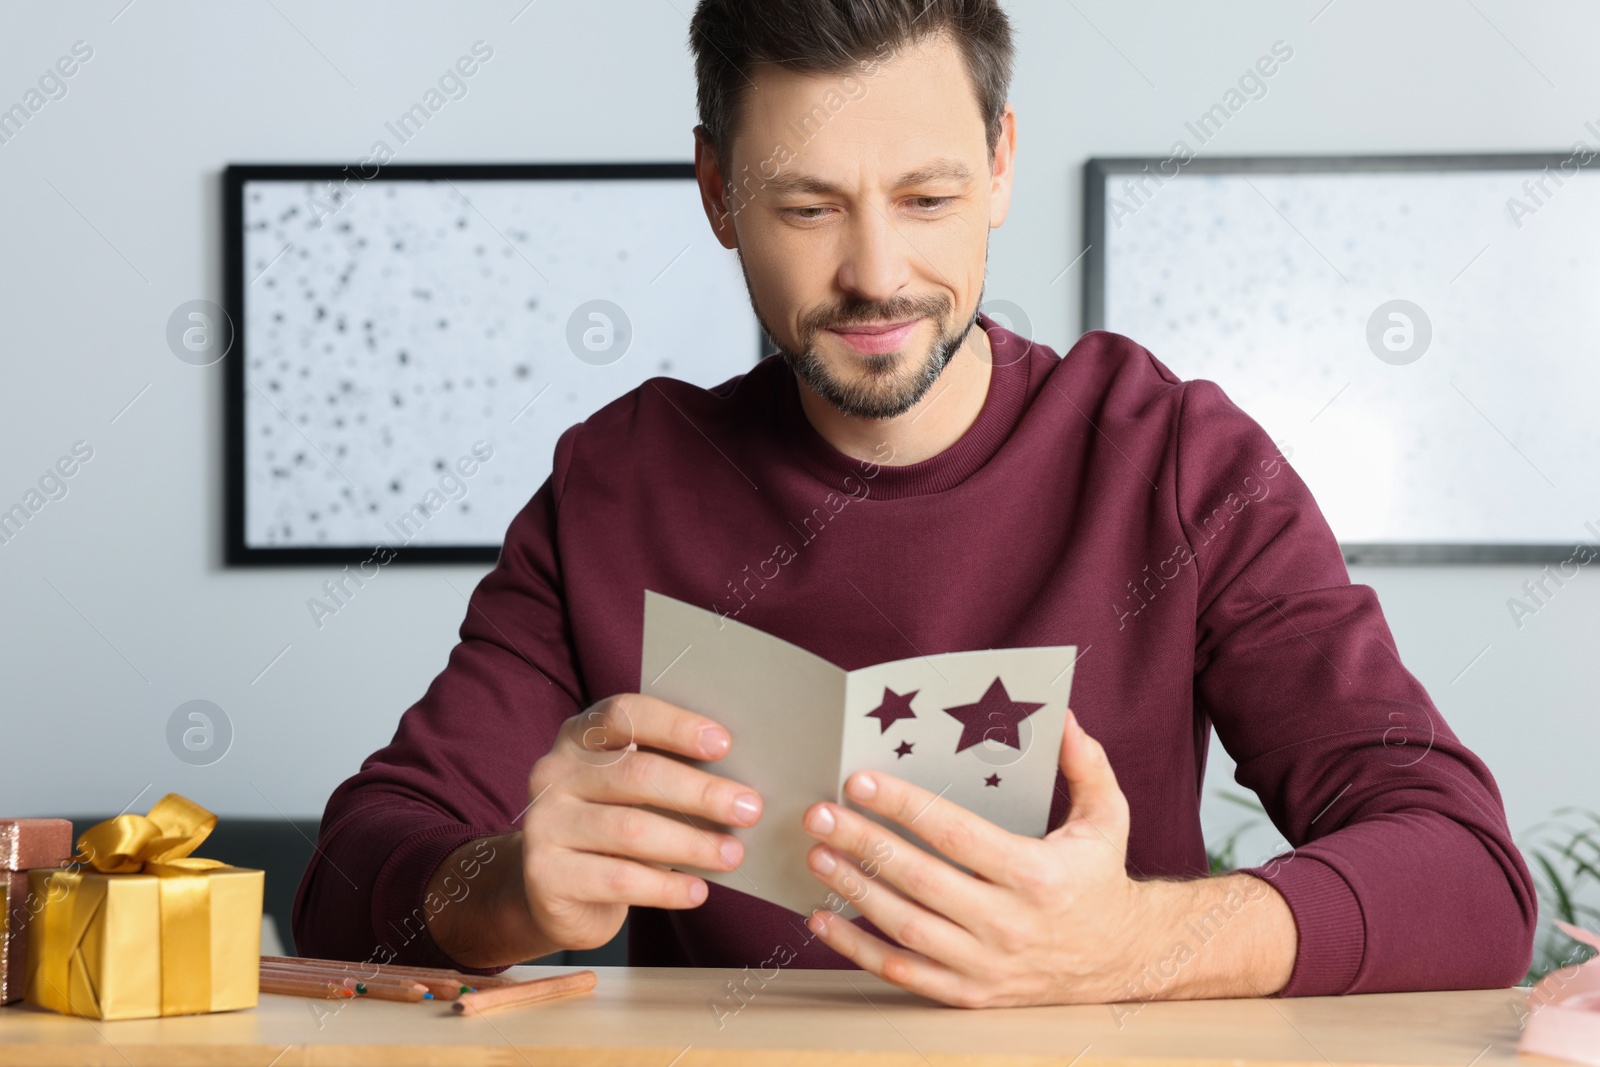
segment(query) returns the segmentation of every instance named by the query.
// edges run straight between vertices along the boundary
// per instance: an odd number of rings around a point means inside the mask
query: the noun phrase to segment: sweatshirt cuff
[[[1291,910],[1298,932],[1298,947],[1293,972],[1278,997],[1342,995],[1350,989],[1360,968],[1365,950],[1365,923],[1359,901],[1347,882],[1331,865],[1309,856],[1291,854],[1258,867],[1238,871],[1263,879],[1281,894]]]
[[[505,971],[506,967],[478,968],[465,966],[447,954],[433,939],[426,923],[430,912],[425,898],[428,884],[436,870],[457,848],[489,832],[450,822],[423,830],[403,840],[382,866],[375,880],[371,906],[374,944],[390,955],[390,962],[419,966],[449,968],[468,974],[492,975]],[[444,907],[450,906],[448,899],[438,898]]]

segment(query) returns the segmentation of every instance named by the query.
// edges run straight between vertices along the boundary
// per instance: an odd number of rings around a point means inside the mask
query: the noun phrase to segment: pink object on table
[[[1528,997],[1528,1012],[1519,1044],[1519,1052],[1544,1055],[1590,1065],[1600,1065],[1600,956],[1584,963],[1552,972],[1535,985]],[[1600,935],[1557,920],[1555,926],[1575,939],[1600,950]]]

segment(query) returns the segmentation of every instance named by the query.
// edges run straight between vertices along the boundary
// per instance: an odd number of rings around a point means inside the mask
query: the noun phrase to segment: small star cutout
[[[880,736],[897,720],[917,717],[910,707],[910,703],[920,690],[914,690],[906,694],[898,694],[886,687],[880,706],[868,713],[867,717],[880,719]]]
[[[897,758],[901,758],[912,753],[913,743],[902,741],[898,747],[894,750],[897,754]]]
[[[996,774],[992,774],[984,780],[986,787],[998,787],[1002,779]]]
[[[1021,751],[1019,727],[1021,721],[1042,707],[1044,703],[1028,703],[1012,701],[998,676],[976,703],[943,709],[963,724],[963,731],[955,749],[958,753],[983,741],[992,740]]]

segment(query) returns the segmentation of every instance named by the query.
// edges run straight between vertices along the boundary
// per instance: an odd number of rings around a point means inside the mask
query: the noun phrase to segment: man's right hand
[[[535,763],[530,776],[530,805],[523,819],[521,856],[529,914],[542,940],[558,948],[581,949],[605,945],[621,928],[630,905],[675,909],[695,908],[707,898],[708,886],[699,876],[666,869],[669,864],[730,871],[743,859],[743,846],[731,835],[686,824],[660,812],[671,811],[725,825],[750,826],[760,818],[762,800],[752,788],[692,766],[674,756],[712,762],[725,756],[732,742],[725,728],[712,720],[654,697],[619,693],[566,720],[550,752]]]

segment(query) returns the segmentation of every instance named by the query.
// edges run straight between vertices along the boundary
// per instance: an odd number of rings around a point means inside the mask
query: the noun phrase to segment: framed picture
[[[1350,562],[1573,562],[1580,545],[1600,542],[1600,349],[1600,181],[1588,171],[1598,149],[1579,141],[1567,152],[1532,155],[1208,158],[1176,149],[1171,157],[1089,160],[1085,184],[1084,326],[1127,334],[1183,379],[1210,378],[1265,428],[1312,490]]]
[[[665,375],[710,388],[748,370],[765,352],[735,253],[720,246],[709,230],[691,163],[565,165],[390,165],[370,170],[334,165],[234,165],[224,171],[226,302],[235,342],[225,361],[226,559],[231,564],[357,563],[387,545],[395,562],[493,562],[508,525],[548,475],[559,433],[654,376]]]

